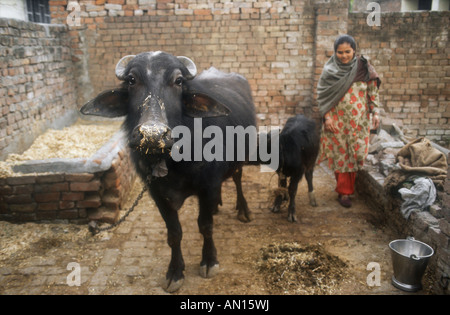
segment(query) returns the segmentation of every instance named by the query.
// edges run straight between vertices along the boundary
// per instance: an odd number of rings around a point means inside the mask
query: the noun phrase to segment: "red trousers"
[[[349,172],[345,173],[335,172],[336,181],[337,183],[336,188],[336,192],[341,195],[352,195],[354,192],[354,187],[356,176],[356,172]]]

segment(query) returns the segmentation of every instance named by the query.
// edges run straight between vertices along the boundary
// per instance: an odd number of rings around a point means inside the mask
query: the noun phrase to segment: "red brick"
[[[71,209],[75,208],[75,202],[73,201],[60,201],[59,204],[59,209]]]
[[[58,211],[57,216],[58,219],[75,219],[79,217],[79,213],[78,210],[74,209],[72,210],[66,210]]]
[[[54,183],[63,182],[65,179],[64,174],[52,174],[48,175],[40,175],[36,177],[36,183]]]
[[[4,200],[6,203],[11,204],[26,204],[31,203],[34,201],[31,195],[32,194],[19,194],[17,195],[3,196]]]
[[[18,185],[16,186],[12,186],[12,190],[10,194],[15,194],[13,195],[20,194],[29,194],[33,193],[34,189],[33,185]]]
[[[65,178],[67,181],[76,182],[87,182],[91,181],[94,177],[94,174],[85,173],[81,173],[79,174],[67,174],[66,173]]]
[[[10,205],[9,207],[11,212],[21,212],[30,213],[35,211],[37,207],[37,204],[35,203],[30,203],[28,204],[18,204]]]
[[[34,184],[36,180],[36,176],[22,176],[18,177],[11,177],[7,178],[7,184],[12,185],[17,185],[30,184]]]
[[[52,192],[50,193],[37,193],[34,195],[36,202],[42,202],[42,203],[54,201],[58,201],[60,198],[60,193],[58,192]]]
[[[41,211],[36,213],[36,219],[39,220],[50,220],[48,221],[56,220],[58,212],[56,211]]]
[[[96,196],[89,196],[84,200],[78,201],[77,203],[77,207],[80,208],[97,208],[101,206],[102,202],[99,195],[94,195]]]
[[[194,15],[211,15],[211,10],[209,9],[198,9],[194,10]]]
[[[59,202],[50,202],[48,203],[39,203],[37,209],[39,211],[54,211],[59,210]]]
[[[69,183],[67,182],[62,182],[60,183],[51,184],[45,185],[35,185],[35,191],[44,193],[45,192],[58,192],[69,191]]]
[[[95,181],[87,182],[74,182],[70,183],[70,190],[73,191],[97,191],[100,189],[101,185],[101,184],[99,180],[93,180]]]
[[[68,201],[75,201],[84,200],[84,192],[63,192],[61,196],[61,200]]]
[[[107,192],[102,198],[102,203],[104,207],[110,210],[119,210],[120,208],[120,197],[116,194],[112,192]]]
[[[65,6],[67,5],[67,0],[58,0],[60,1],[55,0],[51,0],[50,2],[49,0],[49,5],[52,6],[56,6],[60,5]]]
[[[119,187],[121,183],[121,180],[118,178],[113,180],[114,179],[106,180],[104,182],[104,188],[107,189]]]
[[[7,195],[12,194],[13,190],[14,189],[10,186],[6,185],[2,185],[1,187],[0,185],[0,195]]]

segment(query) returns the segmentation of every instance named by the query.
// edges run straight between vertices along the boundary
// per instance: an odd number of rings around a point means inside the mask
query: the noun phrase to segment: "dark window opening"
[[[49,0],[27,0],[27,11],[28,19],[30,22],[41,23],[45,23],[49,24],[51,21],[49,5]]]
[[[432,0],[419,0],[418,9],[419,10],[431,10],[432,4]]]

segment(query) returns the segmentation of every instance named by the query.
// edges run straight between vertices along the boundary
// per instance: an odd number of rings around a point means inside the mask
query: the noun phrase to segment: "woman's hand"
[[[329,132],[336,133],[338,132],[338,128],[336,127],[334,122],[332,118],[329,116],[325,116],[325,120],[324,124],[325,126],[325,130]]]
[[[378,128],[380,124],[380,120],[379,115],[378,113],[374,113],[372,118],[372,122],[373,130],[379,129]]]

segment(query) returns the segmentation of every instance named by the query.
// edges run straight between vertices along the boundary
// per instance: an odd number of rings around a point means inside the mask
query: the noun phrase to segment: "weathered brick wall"
[[[113,87],[117,82],[112,74],[115,64],[123,55],[152,50],[162,50],[191,57],[202,71],[212,65],[225,71],[238,71],[250,80],[260,124],[281,124],[291,115],[301,112],[318,119],[315,87],[325,62],[332,53],[333,41],[338,34],[350,33],[357,39],[361,52],[373,61],[383,80],[381,98],[390,117],[399,120],[412,131],[410,136],[426,136],[432,140],[448,146],[450,139],[448,120],[450,114],[448,73],[449,69],[448,46],[449,12],[390,12],[382,13],[381,27],[371,27],[367,25],[367,13],[348,13],[348,1],[322,0],[276,1],[252,0],[231,1],[215,0],[210,1],[178,0],[107,0],[80,1],[80,25],[72,28],[75,66],[84,77],[78,82],[84,95],[77,102],[81,104],[103,89]],[[67,1],[50,1],[53,22],[66,23],[67,14]]]
[[[80,26],[72,29],[83,31],[75,41],[85,48],[89,57],[87,69],[94,94],[118,84],[113,71],[116,63],[122,56],[146,51],[161,50],[177,55],[185,55],[193,59],[200,71],[213,66],[221,70],[239,72],[248,79],[252,88],[260,122],[264,124],[275,125],[284,123],[288,117],[311,109],[312,99],[312,80],[314,65],[314,25],[315,13],[310,1],[218,1],[190,1],[186,0],[144,1],[102,1],[80,2],[81,16]],[[63,1],[51,1],[53,22],[65,23],[67,14],[64,10]],[[84,41],[79,39],[85,37]]]
[[[53,124],[57,124],[68,115],[68,111],[76,111],[76,86],[73,71],[70,42],[67,25],[45,25],[1,18],[0,23],[0,159],[4,159],[11,152],[17,153],[26,149],[40,133]]]
[[[450,49],[448,43],[448,31],[450,27],[450,11],[434,12],[410,12],[406,13],[394,12],[381,14],[381,25],[371,27],[366,24],[367,13],[353,13],[349,14],[348,32],[354,36],[359,45],[361,53],[369,57],[382,78],[381,100],[389,116],[400,121],[411,131],[410,136],[415,137],[425,137],[448,147],[450,143],[450,127],[449,123],[450,113]]]

